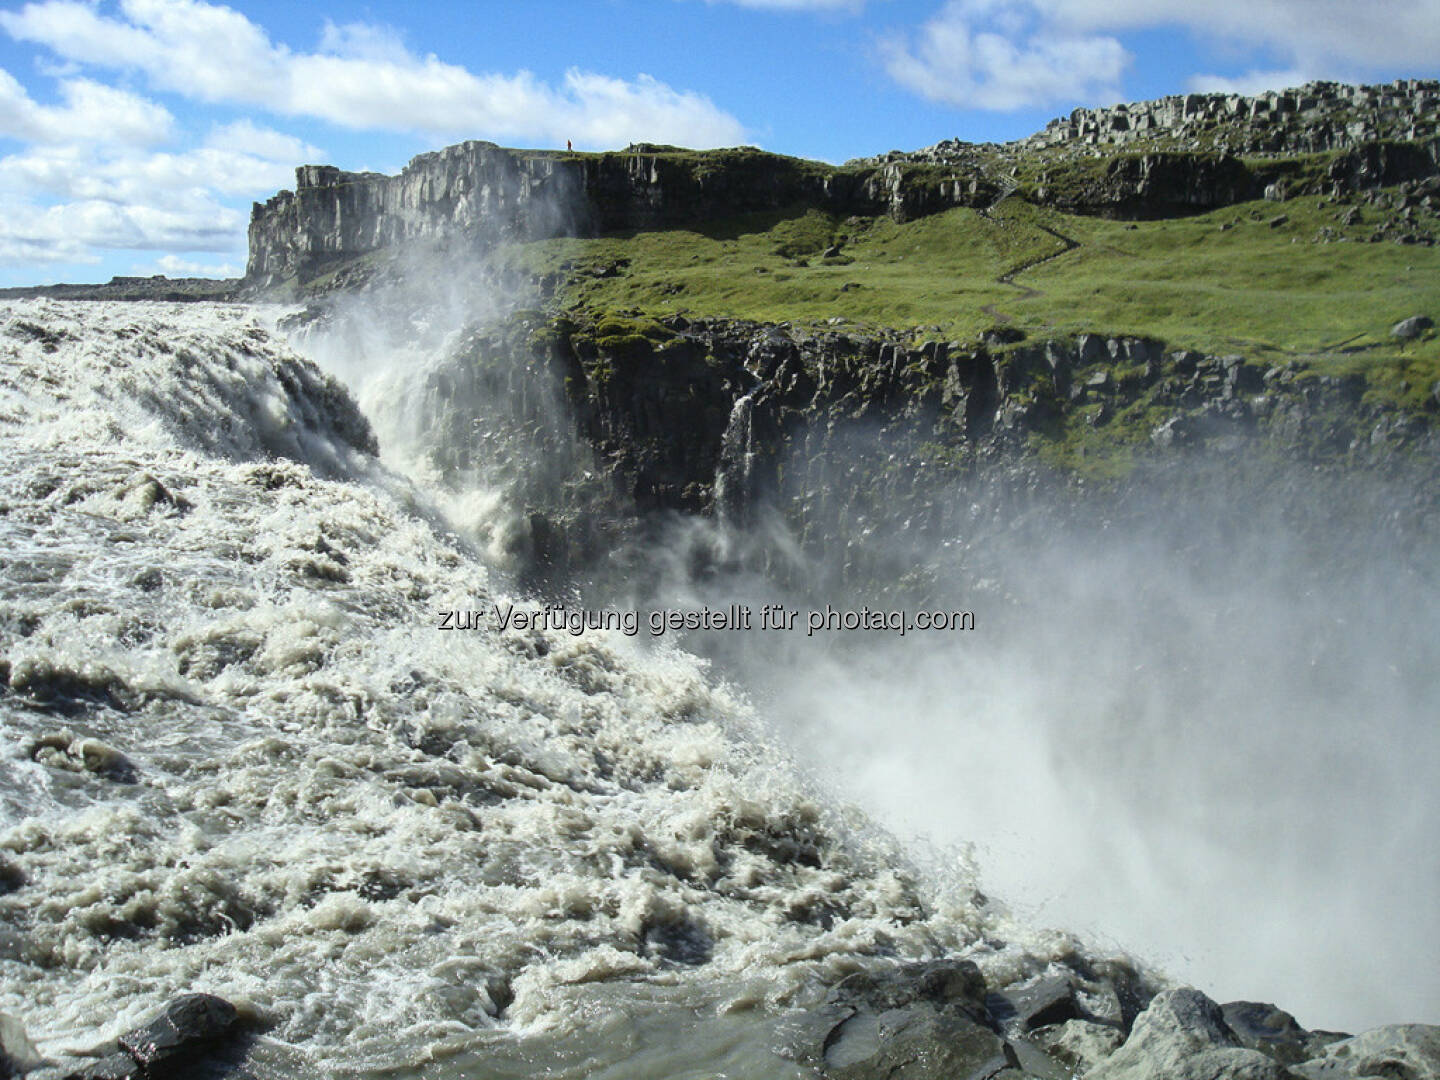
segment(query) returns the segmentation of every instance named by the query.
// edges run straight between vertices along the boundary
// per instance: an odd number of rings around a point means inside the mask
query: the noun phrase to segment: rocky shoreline
[[[830,1080],[1107,1080],[1435,1080],[1440,1074],[1440,1025],[1390,1024],[1359,1034],[1306,1030],[1288,1013],[1273,1004],[1241,1001],[1218,1004],[1191,986],[1161,988],[1134,968],[1118,963],[1053,965],[1038,975],[991,991],[975,963],[960,958],[866,969],[832,986],[820,1005],[784,1017],[782,1055]],[[37,1080],[245,1080],[274,1075],[276,1049],[259,1045],[263,1022],[213,994],[193,993],[174,998],[148,1023],[62,1062],[43,1059],[15,1020],[0,1015],[0,1078],[22,1077]]]

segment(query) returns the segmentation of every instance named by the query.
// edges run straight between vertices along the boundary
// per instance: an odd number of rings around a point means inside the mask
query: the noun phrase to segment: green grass
[[[571,268],[571,281],[562,299],[568,306],[595,313],[629,309],[655,316],[679,313],[818,325],[837,315],[852,323],[898,328],[932,325],[951,337],[972,337],[996,321],[982,306],[1007,301],[1018,292],[995,280],[1019,262],[1059,250],[1060,243],[1023,220],[1034,212],[1024,203],[1003,220],[990,220],[973,210],[959,209],[900,225],[887,218],[839,220],[819,212],[750,215],[708,225],[704,232],[679,229],[589,240],[561,239],[510,248],[494,256],[500,262],[541,274]],[[619,275],[599,278],[585,271],[629,260]],[[823,257],[824,250],[839,245],[839,256]]]
[[[1087,332],[1156,337],[1171,344],[1220,354],[1237,353],[1262,364],[1299,359],[1325,373],[1365,372],[1375,395],[1418,409],[1440,375],[1440,335],[1404,346],[1388,336],[1394,322],[1418,312],[1440,317],[1440,248],[1366,241],[1393,212],[1365,205],[1355,226],[1341,224],[1350,206],[1326,204],[1315,197],[1245,204],[1184,218],[1134,223],[1063,214],[1011,197],[987,214],[960,208],[902,224],[886,218],[840,220],[817,211],[748,215],[707,224],[704,231],[679,229],[593,239],[560,239],[505,248],[491,256],[499,263],[538,274],[558,273],[565,281],[558,300],[580,318],[595,321],[615,312],[652,319],[677,314],[818,326],[837,316],[850,326],[914,330],[917,336],[970,340],[998,322],[1008,322],[1036,339]],[[1078,242],[1077,249],[1034,264],[1065,249],[1046,228]],[[1434,212],[1422,209],[1419,226],[1439,232]],[[1006,285],[999,277],[1027,265]],[[1346,242],[1318,242],[1327,233]]]

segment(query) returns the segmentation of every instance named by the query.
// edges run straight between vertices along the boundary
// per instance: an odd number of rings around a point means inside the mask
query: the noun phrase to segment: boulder
[[[1032,1040],[1063,1066],[1079,1074],[1083,1074],[1111,1056],[1125,1041],[1124,1031],[1111,1025],[1076,1019],[1042,1028],[1032,1034]]]
[[[1429,316],[1417,315],[1403,320],[1394,325],[1391,330],[1391,336],[1403,341],[1415,340],[1434,327],[1434,322]]]
[[[28,1037],[22,1022],[8,1015],[0,1012],[0,1080],[9,1080],[37,1067],[43,1061]]]
[[[798,1057],[835,1080],[987,1080],[1006,1069],[1019,1067],[1015,1051],[1001,1036],[987,1010],[985,982],[977,966],[971,961],[944,960],[855,973],[834,987],[821,1007],[803,1025]]]
[[[1327,1044],[1345,1036],[1334,1033],[1312,1033],[1302,1028],[1292,1015],[1271,1004],[1243,1001],[1236,1001],[1221,1006],[1224,1019],[1244,1047],[1262,1052],[1286,1065],[1299,1063],[1321,1052]]]
[[[182,995],[168,1002],[161,1013],[147,1024],[120,1036],[119,1046],[150,1073],[162,1064],[169,1067],[207,1050],[231,1031],[238,1019],[238,1012],[232,1004],[214,995],[197,993]]]
[[[993,1031],[962,1013],[939,1010],[928,1004],[916,1004],[896,1010],[857,1013],[837,1026],[825,1042],[822,1068],[825,1076],[840,1080],[987,1080],[1005,1068],[1019,1066],[1014,1051]]]
[[[1440,1080],[1440,1025],[1404,1024],[1380,1027],[1330,1044],[1323,1052],[1310,1060],[1294,1066],[1293,1072],[1307,1080],[1364,1080],[1372,1077],[1387,1080]]]
[[[1128,1039],[1112,1056],[1086,1074],[1087,1080],[1292,1080],[1292,1074],[1269,1056],[1242,1047],[1236,1034],[1225,1021],[1220,1007],[1196,989],[1184,987],[1161,992],[1138,1018]]]

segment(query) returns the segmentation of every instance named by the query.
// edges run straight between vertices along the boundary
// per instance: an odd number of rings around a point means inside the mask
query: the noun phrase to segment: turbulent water
[[[791,1075],[765,1019],[871,956],[926,957],[966,948],[996,971],[1033,969],[1044,957],[983,941],[995,921],[960,881],[943,890],[921,884],[891,844],[816,799],[738,700],[686,654],[615,633],[439,631],[437,613],[509,603],[484,561],[445,528],[435,505],[368,455],[369,429],[342,390],[265,328],[265,315],[245,308],[31,304],[6,307],[0,349],[0,626],[10,691],[0,699],[4,727],[0,1003],[51,1057],[115,1036],[179,990],[207,990],[243,1004],[271,1025],[267,1039],[324,1067],[435,1075],[485,1059],[496,1074],[701,1076],[730,1061],[737,1075]]]
[[[1433,581],[1398,593],[1388,577],[1348,609],[1363,630],[1393,601],[1388,671],[1347,660],[1328,591],[1291,598],[1288,579],[1162,578],[1172,564],[1090,547],[1081,567],[1051,548],[1028,552],[1056,619],[1034,633],[871,639],[863,653],[810,646],[802,631],[733,652],[725,670],[749,686],[737,691],[665,635],[494,626],[493,613],[516,603],[502,560],[517,512],[496,475],[468,490],[440,484],[419,435],[466,430],[433,414],[421,356],[351,359],[313,349],[352,383],[355,396],[284,342],[271,311],[240,307],[26,302],[0,307],[0,656],[10,688],[0,695],[0,1011],[19,1017],[43,1053],[57,1058],[123,1032],[181,990],[208,990],[243,1005],[266,1027],[260,1061],[275,1075],[798,1076],[780,1022],[844,974],[876,959],[967,955],[1000,985],[1081,948],[1067,934],[1026,931],[983,895],[959,845],[978,841],[981,872],[1023,913],[1071,918],[1122,946],[1140,944],[1189,979],[1224,972],[1227,996],[1285,995],[1329,964],[1345,984],[1310,1003],[1341,1015],[1299,1016],[1311,1026],[1435,1018],[1436,862]],[[1183,964],[1163,943],[1246,956],[1279,935],[1259,965]],[[834,793],[839,790],[895,829],[940,843],[906,851]],[[1297,958],[1295,978],[1246,987],[1237,976]],[[1304,937],[1349,932],[1354,948],[1308,954]],[[1045,907],[1066,888],[1082,900]]]

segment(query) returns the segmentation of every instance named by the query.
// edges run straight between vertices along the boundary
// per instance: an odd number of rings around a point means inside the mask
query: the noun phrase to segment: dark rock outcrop
[[[195,993],[180,995],[168,1002],[155,1018],[98,1050],[98,1060],[63,1072],[63,1080],[198,1080],[202,1077],[244,1080],[252,1075],[244,1066],[244,1050],[239,1012],[230,1002],[211,994]]]
[[[529,312],[462,336],[448,364],[429,375],[437,468],[458,479],[478,470],[490,485],[508,488],[527,516],[510,543],[518,556],[556,571],[612,553],[642,520],[675,512],[708,515],[743,525],[765,506],[779,508],[793,537],[812,555],[846,544],[843,558],[819,560],[857,577],[904,576],[908,556],[892,537],[867,543],[871,523],[905,505],[906,541],[955,532],[954,501],[934,497],[943,485],[978,472],[1008,471],[1029,484],[1055,455],[1096,438],[1131,439],[1130,461],[1160,460],[1190,450],[1262,447],[1308,464],[1385,462],[1396,449],[1424,447],[1430,427],[1366,403],[1363,377],[1318,376],[1299,361],[1268,369],[1242,358],[1170,349],[1157,340],[1093,335],[1046,341],[922,342],[882,332],[818,331],[734,321],[610,317],[589,325]]]
[[[1190,95],[1102,110],[1079,110],[1026,140],[1003,145],[946,142],[914,153],[896,152],[834,166],[743,148],[699,152],[646,144],[599,154],[509,149],[474,140],[415,157],[398,176],[348,172],[323,164],[297,168],[295,191],[283,191],[252,209],[246,285],[259,291],[294,279],[311,283],[373,252],[417,247],[446,254],[482,251],[500,242],[678,227],[704,228],[745,213],[820,210],[841,216],[889,216],[902,221],[961,206],[985,208],[1017,188],[1034,201],[1078,212],[1145,218],[1191,213],[1265,196],[1280,199],[1304,193],[1338,194],[1434,177],[1440,157],[1440,137],[1434,119],[1440,84],[1412,80],[1383,88],[1312,84],[1298,91],[1247,98],[1231,95]],[[155,289],[165,284],[126,280],[128,288]]]
[[[998,186],[981,174],[921,165],[896,165],[841,169],[748,148],[702,152],[641,144],[616,153],[590,154],[511,150],[477,140],[415,157],[398,176],[345,172],[331,166],[306,165],[297,169],[296,187],[254,207],[250,224],[247,281],[264,286],[295,276],[310,280],[333,264],[381,249],[418,245],[454,252],[478,252],[500,242],[702,225],[744,213],[822,208],[837,214],[891,215],[899,221],[953,207],[987,205],[997,196]]]

